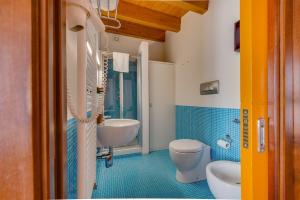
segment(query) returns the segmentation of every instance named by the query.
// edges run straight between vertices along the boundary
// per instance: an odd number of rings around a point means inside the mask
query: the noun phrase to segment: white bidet
[[[238,162],[226,161],[215,161],[210,163],[209,163],[206,168],[207,181],[210,189],[213,194],[215,198],[226,199],[240,199],[241,197],[241,192],[240,173],[241,175],[240,168],[240,163]]]

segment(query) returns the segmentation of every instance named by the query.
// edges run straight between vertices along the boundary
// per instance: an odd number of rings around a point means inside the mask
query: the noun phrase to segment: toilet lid
[[[196,140],[188,139],[179,139],[181,140],[176,140],[172,141],[169,145],[169,148],[171,148],[176,151],[182,153],[190,153],[197,152],[201,150],[205,147],[205,144],[202,143]]]

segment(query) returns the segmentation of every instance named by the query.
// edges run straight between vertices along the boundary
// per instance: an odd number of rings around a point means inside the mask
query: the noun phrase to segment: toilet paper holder
[[[225,138],[221,138],[224,140],[230,143],[231,144],[232,143],[232,139],[231,139],[230,135],[227,134],[226,136],[225,134]]]
[[[222,138],[217,141],[217,145],[221,148],[228,149],[231,147],[232,140],[230,136],[231,135],[226,135],[226,136]]]

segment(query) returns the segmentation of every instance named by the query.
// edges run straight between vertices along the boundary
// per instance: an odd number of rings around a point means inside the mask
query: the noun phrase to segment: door
[[[294,119],[293,120],[294,138],[293,145],[294,149],[293,150],[293,157],[294,163],[292,169],[294,173],[294,191],[295,199],[300,199],[300,143],[300,0],[295,0],[293,7],[293,26],[292,24],[293,30],[293,105],[293,111],[294,109],[293,115]]]
[[[59,43],[63,41],[61,34],[62,1],[58,0],[47,0],[43,1],[33,0],[20,0],[16,1],[6,0],[0,0],[0,20],[2,18],[0,38],[0,110],[0,169],[1,173],[0,184],[0,199],[38,199],[61,198],[65,197],[64,175],[63,171],[66,165],[63,158],[64,152],[63,138],[65,133],[63,125],[66,111],[63,106],[64,98],[62,77],[64,68],[60,49],[64,45]]]
[[[269,99],[271,111],[270,120],[272,120],[272,124],[270,124],[270,132],[273,141],[272,146],[273,146],[271,160],[274,167],[274,171],[271,175],[275,191],[275,199],[300,199],[300,111],[300,0],[278,0],[273,2],[275,12],[271,12],[274,19],[272,23],[273,29],[272,34],[274,39],[270,41],[270,45],[272,54],[271,61],[269,78],[270,82],[269,87],[271,90]]]
[[[240,51],[241,55],[241,174],[242,200],[255,200],[253,199],[267,200],[272,190],[269,190],[268,169],[268,109],[268,62],[268,0],[241,0],[241,47]],[[260,142],[263,146],[259,150]],[[260,125],[258,123],[260,119]]]
[[[0,58],[1,62],[0,73],[0,91],[1,95],[0,100],[0,146],[1,150],[0,161],[0,169],[1,173],[0,178],[0,195],[2,199],[42,199],[47,192],[47,181],[44,189],[42,187],[43,175],[43,170],[47,171],[47,165],[42,161],[44,150],[42,147],[42,138],[47,134],[41,122],[45,122],[45,115],[40,115],[39,119],[37,118],[43,108],[40,103],[38,94],[45,85],[40,85],[40,89],[37,84],[40,76],[45,68],[38,69],[39,60],[36,56],[40,56],[41,61],[45,58],[43,54],[38,54],[38,49],[45,50],[45,45],[42,41],[39,46],[34,46],[33,42],[40,43],[34,38],[36,31],[38,21],[32,21],[32,17],[37,17],[36,9],[41,8],[30,0],[13,1],[5,0],[0,2],[0,17],[2,20],[0,38],[1,45],[0,50]],[[37,131],[41,131],[39,135]]]
[[[175,131],[175,85],[174,81],[175,75],[175,68],[174,64],[170,63],[166,63],[153,61],[149,61],[149,87],[150,109],[150,150],[152,151],[164,149],[168,149],[168,146],[171,141],[175,139],[176,136]]]
[[[296,0],[271,0],[269,7],[269,43],[268,47],[269,55],[268,95],[269,103],[269,156],[269,189],[274,191],[269,193],[271,199],[300,199],[300,164],[299,160],[300,156],[300,1]]]

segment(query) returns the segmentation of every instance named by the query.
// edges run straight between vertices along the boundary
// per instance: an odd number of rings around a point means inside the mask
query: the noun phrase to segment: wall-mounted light
[[[111,25],[105,24],[105,27],[108,28],[118,29],[121,28],[121,23],[117,17],[118,12],[118,8],[119,0],[99,0],[97,1],[98,13],[101,19],[105,19],[107,21],[111,21],[113,25]],[[102,11],[105,11],[103,14]],[[107,14],[104,14],[105,13]]]
[[[91,47],[88,41],[87,43],[87,48],[90,55],[92,56],[93,52]]]

